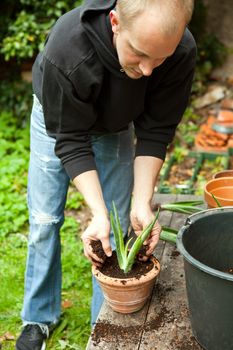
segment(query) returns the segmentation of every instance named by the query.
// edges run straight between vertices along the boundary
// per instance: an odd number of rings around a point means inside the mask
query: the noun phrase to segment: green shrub
[[[21,11],[18,15],[16,20],[9,25],[8,37],[7,35],[3,40],[3,45],[0,52],[4,55],[6,61],[15,56],[19,62],[22,58],[28,58],[32,57],[42,48],[42,44],[45,39],[45,36],[48,30],[52,23],[51,22],[41,23],[37,23],[37,19],[35,15],[24,12],[26,11]]]
[[[25,81],[19,80],[2,80],[0,83],[0,112],[5,111],[11,114],[14,118],[17,127],[21,126],[29,119],[31,111],[32,103],[32,88],[31,84]]]
[[[197,57],[197,67],[195,77],[195,82],[193,85],[193,92],[202,92],[204,89],[203,83],[207,80],[210,74],[214,68],[222,64],[226,58],[227,52],[226,48],[218,39],[213,33],[208,33],[206,21],[207,17],[207,9],[204,4],[203,0],[196,0],[195,3],[194,12],[189,26],[192,33],[197,43],[198,54]]]
[[[6,13],[6,17],[0,16],[5,25],[5,29],[0,32],[0,40],[2,43],[0,47],[0,52],[4,57],[6,61],[15,58],[20,62],[24,59],[34,57],[43,46],[44,40],[50,29],[57,19],[59,17],[64,13],[79,5],[82,0],[74,1],[68,0],[64,1],[46,0],[36,1],[38,0],[17,0],[19,1],[7,3],[5,0],[1,5]]]

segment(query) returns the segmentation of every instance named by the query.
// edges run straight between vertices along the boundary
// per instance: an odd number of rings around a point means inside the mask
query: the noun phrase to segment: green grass
[[[27,172],[29,153],[29,126],[21,127],[17,124],[19,122],[9,113],[3,113],[0,114],[0,236],[5,236],[11,233],[15,233],[25,231],[27,225],[28,219],[26,201],[26,194]]]
[[[8,113],[0,113],[0,120],[0,282],[0,349],[11,350],[15,349],[15,340],[3,340],[3,336],[8,332],[16,339],[21,331],[21,325],[20,312],[22,307],[24,290],[24,274],[27,250],[28,220],[26,197],[27,172],[29,156],[29,125],[22,126],[18,125],[18,120]],[[51,336],[48,342],[48,348],[52,350],[69,349],[84,350],[90,333],[90,312],[91,290],[91,268],[89,263],[82,253],[83,246],[79,237],[80,233],[79,225],[74,217],[67,217],[61,231],[63,276],[62,301],[67,301],[69,307],[63,308],[60,323]],[[83,204],[83,197],[71,187],[68,194],[67,209],[80,210]]]
[[[84,256],[82,251],[83,247],[80,239],[77,239],[78,225],[75,219],[71,217],[67,217],[64,225],[61,231],[62,249],[63,282],[62,295],[62,301],[67,300],[72,303],[71,307],[63,309],[60,325],[53,333],[48,346],[49,349],[64,349],[68,348],[75,349],[84,349],[90,334],[90,313],[91,291],[91,267],[89,262]],[[63,341],[62,346],[58,341]]]
[[[68,300],[71,304],[69,308],[64,308],[61,317],[61,323],[54,331],[48,343],[48,349],[85,349],[85,345],[90,334],[90,313],[91,287],[91,271],[89,262],[84,257],[82,253],[82,243],[77,237],[78,225],[75,219],[71,217],[67,217],[61,232],[62,248],[63,279],[62,300]],[[11,234],[6,237],[0,237],[0,278],[1,282],[0,305],[0,337],[7,332],[9,332],[16,337],[20,332],[21,321],[20,314],[23,298],[23,290],[24,272],[27,248],[27,239],[25,235],[21,234]],[[5,341],[3,344],[3,349],[14,349],[14,341]]]

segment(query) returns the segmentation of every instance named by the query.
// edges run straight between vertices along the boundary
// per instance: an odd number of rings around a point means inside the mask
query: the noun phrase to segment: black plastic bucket
[[[233,266],[233,207],[225,207],[223,208],[210,209],[190,216],[179,232],[177,238],[177,246],[184,258],[184,264],[187,294],[191,324],[194,336],[203,348],[210,350],[233,350],[233,275],[223,271],[229,271]]]

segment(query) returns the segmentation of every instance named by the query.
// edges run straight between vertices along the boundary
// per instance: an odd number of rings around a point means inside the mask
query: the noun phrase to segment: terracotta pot
[[[125,314],[136,312],[142,308],[151,294],[156,278],[160,271],[160,264],[157,259],[151,256],[151,260],[154,264],[154,267],[147,274],[140,277],[140,279],[132,278],[127,278],[123,279],[115,278],[110,277],[103,274],[94,266],[92,268],[92,272],[99,284],[102,289],[105,299],[111,308],[115,311]]]
[[[233,177],[219,177],[221,178],[216,178],[211,180],[206,183],[204,190],[204,198],[209,208],[215,208],[219,206],[217,204],[211,195],[212,193],[219,202],[221,206],[233,206]]]
[[[220,171],[214,174],[213,177],[214,178],[229,177],[233,177],[233,170],[224,170]]]

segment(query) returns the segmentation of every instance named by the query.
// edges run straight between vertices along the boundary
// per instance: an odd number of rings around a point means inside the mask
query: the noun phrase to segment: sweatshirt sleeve
[[[176,128],[180,121],[187,106],[192,84],[194,72],[196,55],[196,46],[194,40],[189,31],[186,35],[185,43],[180,45],[173,57],[167,59],[167,68],[161,77],[159,66],[148,85],[146,105],[144,113],[135,121],[135,132],[137,137],[136,156],[153,156],[164,160],[166,155],[167,146],[173,139]]]
[[[43,66],[42,99],[46,128],[49,135],[56,138],[55,153],[61,160],[68,174],[71,179],[84,172],[90,170],[95,170],[96,166],[90,140],[90,130],[97,119],[97,115],[94,107],[95,95],[98,95],[98,83],[89,76],[95,67],[90,67],[83,65],[81,70],[74,71],[71,75],[63,73],[52,63],[44,58],[45,61]],[[98,77],[98,72],[92,76]]]

